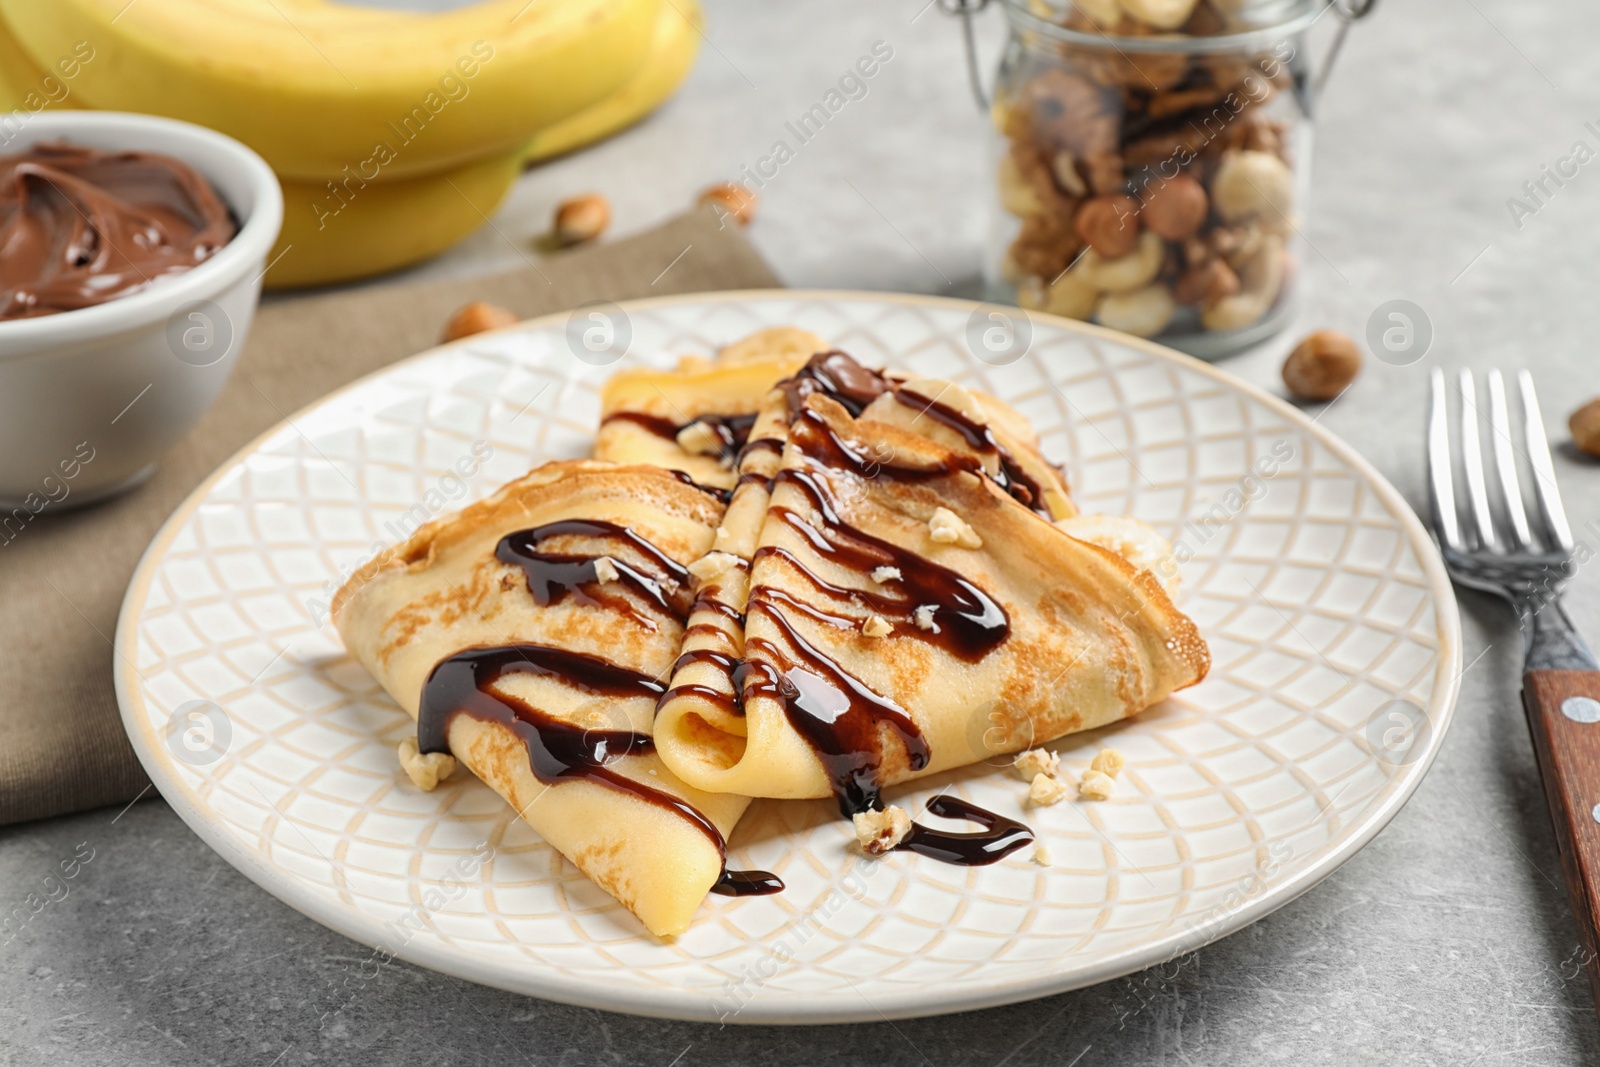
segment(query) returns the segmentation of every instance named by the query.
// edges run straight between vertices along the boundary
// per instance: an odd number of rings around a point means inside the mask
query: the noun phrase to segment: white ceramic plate
[[[969,302],[873,294],[764,291],[646,301],[603,312],[630,340],[626,356],[574,355],[569,338],[607,343],[607,321],[553,316],[427,352],[333,394],[249,445],[197,489],[151,544],[126,597],[117,635],[118,689],[127,730],[157,788],[200,836],[267,891],[350,938],[459,977],[555,1000],[633,1013],[742,1022],[832,1022],[926,1015],[1012,1002],[1102,981],[1195,949],[1273,911],[1326,877],[1380,831],[1414,790],[1440,746],[1456,695],[1461,646],[1452,591],[1430,541],[1404,500],[1354,452],[1285,404],[1185,356],[1082,324],[1035,316],[1028,351],[1011,363],[981,347],[992,324]],[[587,453],[603,381],[618,366],[711,350],[764,325],[804,325],[867,361],[981,385],[1030,415],[1085,510],[1133,514],[1159,527],[1185,556],[1183,605],[1209,639],[1216,664],[1205,683],[1127,723],[1056,743],[1066,765],[1080,772],[1099,748],[1115,744],[1130,760],[1113,800],[1025,810],[1053,865],[1034,865],[1027,849],[992,867],[961,870],[906,853],[866,861],[828,802],[758,803],[732,840],[731,865],[777,871],[789,888],[773,898],[710,898],[697,925],[673,943],[658,943],[473,779],[421,794],[398,771],[394,746],[413,726],[343,650],[324,609],[342,574],[425,519],[461,505],[546,459]],[[893,795],[910,810],[944,787],[1000,812],[1022,813],[1024,785],[1009,773],[980,766]]]

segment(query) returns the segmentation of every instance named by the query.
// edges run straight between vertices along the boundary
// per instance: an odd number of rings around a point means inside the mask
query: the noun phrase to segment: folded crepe
[[[722,489],[733,487],[737,454],[742,448],[764,397],[775,384],[800,369],[812,355],[830,347],[820,337],[794,327],[778,327],[757,332],[720,350],[714,360],[691,356],[683,358],[676,369],[633,368],[616,373],[601,390],[601,422],[594,448],[595,458],[624,463],[647,463],[686,473],[696,484]]]
[[[1210,654],[1191,621],[1178,611],[1156,577],[1102,546],[1073,537],[1035,512],[993,468],[994,449],[958,429],[959,449],[906,427],[909,405],[879,397],[850,408],[846,389],[816,389],[793,406],[780,467],[749,556],[734,551],[722,577],[746,592],[720,608],[728,655],[738,662],[724,682],[707,663],[682,663],[655,721],[661,759],[686,782],[707,791],[769,797],[836,797],[847,814],[875,807],[882,787],[1009,752],[1136,714],[1206,675]],[[686,686],[718,690],[714,701]]]
[[[868,417],[901,425],[957,449],[981,452],[987,470],[1023,502],[1055,520],[1076,516],[1062,472],[1041,455],[1035,430],[1024,416],[993,396],[946,381],[915,379],[901,373],[872,371],[809,332],[793,327],[778,327],[757,332],[720,350],[714,360],[686,356],[675,370],[634,369],[618,373],[603,388],[595,458],[626,463],[648,463],[684,472],[695,484],[722,489],[733,489],[741,472],[744,452],[763,410],[771,413],[769,424],[780,447],[788,416],[805,396],[820,390],[842,402],[856,415],[871,405]]]
[[[499,793],[540,835],[660,936],[684,931],[704,897],[724,878],[724,842],[749,802],[744,796],[702,792],[675,777],[656,754],[651,736],[654,709],[680,648],[691,596],[688,570],[709,548],[724,508],[718,499],[662,468],[572,460],[547,464],[454,515],[433,523],[362,567],[336,596],[332,614],[346,646],[417,722],[421,752],[449,752]]]

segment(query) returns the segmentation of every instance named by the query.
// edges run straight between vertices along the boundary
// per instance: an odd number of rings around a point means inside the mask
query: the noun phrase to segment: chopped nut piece
[[[879,616],[875,615],[868,618],[861,627],[861,631],[865,636],[875,638],[883,637],[893,632],[893,625]]]
[[[938,632],[938,627],[934,621],[934,615],[937,609],[937,605],[921,605],[914,609],[914,620],[917,628],[927,631]]]
[[[737,564],[737,557],[729,553],[720,551],[712,551],[700,559],[688,565],[687,570],[690,575],[701,580],[712,580]]]
[[[456,763],[453,757],[445,753],[421,754],[415,737],[407,737],[398,745],[398,758],[402,768],[416,787],[424,791],[433,791],[439,784],[454,773]]]
[[[1110,797],[1114,788],[1113,778],[1098,770],[1091,769],[1084,774],[1079,783],[1079,794],[1081,798],[1091,800],[1104,800]]]
[[[981,538],[973,528],[955,513],[944,507],[938,507],[929,521],[932,540],[938,543],[951,543],[963,548],[974,549],[981,548],[983,543]]]
[[[611,208],[606,198],[596,193],[589,193],[563,201],[559,206],[555,214],[553,226],[554,234],[559,244],[569,246],[592,240],[600,236],[611,222]]]
[[[1126,764],[1126,760],[1122,753],[1115,749],[1105,749],[1096,755],[1091,763],[1091,770],[1105,775],[1111,778],[1115,778]]]
[[[1051,857],[1047,847],[1042,844],[1036,844],[1034,851],[1031,857],[1032,862],[1041,867],[1047,867],[1051,866]]]
[[[608,557],[600,557],[595,560],[595,569],[596,579],[602,584],[619,580],[620,574],[613,560]]]
[[[856,814],[853,818],[855,832],[862,849],[871,854],[881,854],[890,851],[903,841],[910,832],[912,824],[910,817],[901,807],[891,805],[882,811],[870,810]]]
[[[467,304],[455,311],[447,322],[441,337],[442,342],[447,343],[480,333],[512,325],[520,320],[514,312],[499,306],[480,301],[476,301]]]
[[[893,580],[902,580],[902,574],[899,568],[887,566],[879,566],[872,571],[871,576],[873,581],[881,584]]]
[[[1017,755],[1014,760],[1014,766],[1024,781],[1031,781],[1040,774],[1053,777],[1058,773],[1060,760],[1057,754],[1046,749],[1031,749]]]
[[[709,423],[702,421],[695,421],[684,427],[676,436],[676,443],[689,454],[717,456],[724,452],[724,443],[721,437]]]
[[[1058,779],[1043,773],[1035,775],[1030,784],[1027,797],[1034,805],[1045,806],[1054,805],[1068,796],[1068,786]]]
[[[734,539],[734,534],[724,525],[719,525],[715,531],[713,551],[733,552],[731,545]]]

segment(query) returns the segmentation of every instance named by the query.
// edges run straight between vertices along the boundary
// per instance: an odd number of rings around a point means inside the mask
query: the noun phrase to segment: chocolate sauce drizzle
[[[885,584],[889,592],[835,586],[813,572],[789,551],[779,546],[765,546],[757,553],[780,557],[820,594],[836,602],[852,602],[886,618],[899,618],[907,627],[902,634],[934,643],[966,662],[976,662],[1007,637],[1011,628],[1005,610],[981,589],[951,569],[841,522],[823,481],[812,472],[793,468],[780,472],[779,480],[802,489],[823,524],[786,506],[776,505],[770,510],[804,538],[814,552],[844,567],[865,575],[882,566],[898,569],[901,575]],[[931,630],[912,624],[916,607],[934,605]]]
[[[1042,500],[1042,493],[988,429],[949,407],[897,392],[895,382],[837,350],[813,356],[799,372],[778,386],[784,393],[792,443],[810,460],[812,469],[782,469],[771,482],[795,485],[812,503],[814,515],[775,505],[770,512],[799,534],[817,555],[859,574],[890,566],[900,572],[879,590],[842,587],[819,576],[788,549],[770,545],[759,549],[751,565],[765,557],[779,557],[828,602],[853,605],[854,614],[831,614],[771,586],[751,589],[745,611],[768,619],[778,638],[746,637],[746,648],[762,658],[754,662],[710,649],[690,650],[680,657],[673,673],[694,663],[715,667],[730,692],[704,684],[678,684],[662,697],[693,696],[730,715],[743,715],[745,702],[755,695],[778,701],[791,725],[817,752],[844,817],[882,806],[879,783],[888,744],[899,744],[911,771],[925,769],[931,757],[927,741],[907,711],[850,674],[795,630],[787,613],[801,614],[828,626],[854,630],[861,611],[900,621],[899,633],[936,644],[968,663],[980,659],[1009,635],[1009,619],[998,603],[958,573],[843,522],[817,466],[848,470],[862,477],[926,481],[965,472],[992,477],[977,456],[957,453],[930,467],[901,467],[842,438],[804,402],[812,394],[828,395],[857,417],[876,399],[891,391],[906,404],[923,404],[930,417],[961,432],[974,452],[998,457],[1000,475],[994,479],[1027,506]],[[972,820],[985,828],[981,833],[959,834],[917,826],[900,847],[947,862],[972,866],[993,863],[1033,839],[1027,827],[954,798],[937,797],[928,806],[935,815]],[[763,438],[743,443],[739,466],[757,450],[782,453],[783,440]],[[743,621],[710,590],[702,590],[695,605]],[[916,610],[933,607],[931,626],[916,626]],[[745,471],[738,484],[769,481],[761,473]]]
[[[626,528],[608,521],[572,519],[550,523],[508,534],[499,541],[494,554],[502,562],[522,568],[529,590],[539,607],[547,607],[574,595],[627,610],[637,619],[653,626],[653,622],[636,611],[598,595],[599,579],[595,568],[600,557],[542,552],[539,546],[548,539],[567,536],[618,541],[647,558],[661,573],[651,574],[616,556],[609,557],[621,581],[663,614],[682,620],[686,618],[689,577],[687,570],[648,541]],[[582,590],[586,584],[596,588]]]
[[[611,767],[621,757],[654,751],[650,735],[629,730],[586,727],[571,723],[493,688],[506,675],[532,674],[597,697],[659,701],[666,688],[654,678],[595,655],[528,643],[462,650],[437,664],[423,686],[418,715],[418,746],[421,752],[449,752],[449,726],[459,714],[507,727],[524,743],[533,775],[544,785],[583,779],[677,814],[700,830],[726,860],[726,842],[717,827],[700,811],[678,797],[626,777]],[[664,614],[681,619],[687,615],[688,571],[648,541],[623,526],[596,520],[566,520],[508,534],[497,545],[495,558],[523,569],[533,600],[543,608],[572,596],[595,596],[578,588],[596,581],[595,558],[540,552],[541,541],[562,535],[622,541],[662,571],[654,575],[612,556],[620,579]],[[765,871],[731,872],[725,869],[713,891],[745,896],[782,890],[782,881]],[[629,606],[601,600],[650,625],[654,623]]]
[[[784,883],[776,876],[764,871],[740,871],[724,869],[719,879],[710,890],[713,894],[738,897],[771,895],[782,891],[785,887]]]
[[[934,398],[928,398],[904,388],[894,390],[896,400],[907,407],[920,408],[922,414],[961,434],[972,450],[996,457],[999,470],[990,476],[1004,491],[1035,512],[1048,517],[1049,513],[1044,500],[1044,488],[1020,464],[1014,454],[997,440],[990,426],[974,420],[961,411]]]
[[[779,384],[785,395],[788,416],[791,423],[803,411],[805,398],[815,393],[823,393],[844,406],[852,416],[859,417],[868,405],[892,388],[892,382],[883,374],[865,367],[843,351],[832,350],[814,355],[794,376]]]
[[[709,414],[681,423],[667,417],[632,411],[617,411],[604,417],[602,424],[618,421],[630,422],[663,439],[675,440],[682,431],[692,425],[703,424],[715,434],[726,452],[732,454],[743,448],[757,417],[755,413],[721,415]]]
[[[960,833],[935,829],[914,823],[909,835],[895,848],[917,853],[947,863],[964,866],[981,866],[995,863],[1033,841],[1033,832],[1023,824],[979,807],[957,797],[939,795],[927,801],[926,810],[937,817],[966,820],[984,827],[982,832]]]
[[[802,637],[770,601],[768,589],[753,591],[748,611],[759,612],[778,629],[786,648],[761,638],[747,638],[747,647],[760,652],[779,669],[777,677],[767,674],[747,676],[743,690],[744,699],[760,694],[779,700],[791,725],[809,742],[821,761],[845,818],[880,805],[879,774],[884,759],[885,731],[894,735],[903,747],[911,770],[926,768],[930,755],[928,743],[908,712],[855,678]]]

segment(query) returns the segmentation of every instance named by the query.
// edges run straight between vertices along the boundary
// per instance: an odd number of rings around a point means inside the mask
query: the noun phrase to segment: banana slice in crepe
[[[662,468],[572,460],[547,464],[460,512],[424,527],[406,542],[381,554],[354,575],[333,601],[334,619],[345,644],[417,723],[421,752],[449,751],[500,794],[545,839],[659,936],[684,931],[709,890],[732,883],[724,873],[724,843],[749,801],[740,795],[704,793],[678,780],[656,755],[651,737],[654,709],[681,642],[691,595],[687,567],[707,552],[724,509],[718,500]]]
[[[735,716],[704,715],[692,700],[664,700],[655,723],[658,750],[669,768],[697,788],[768,797],[836,797],[847,814],[875,807],[882,787],[1132,716],[1206,675],[1210,654],[1192,622],[1178,611],[1155,578],[1106,548],[1069,536],[1015,499],[985,470],[981,449],[953,450],[920,433],[851,413],[826,394],[806,397],[792,425],[750,568]]]
[[[686,356],[675,370],[631,369],[617,373],[602,387],[601,420],[594,451],[597,459],[626,463],[648,463],[683,472],[699,485],[727,490],[734,485],[736,456],[746,439],[763,399],[774,384],[799,370],[813,354],[830,347],[818,336],[794,327],[779,327],[757,332],[720,350],[715,360]]]

